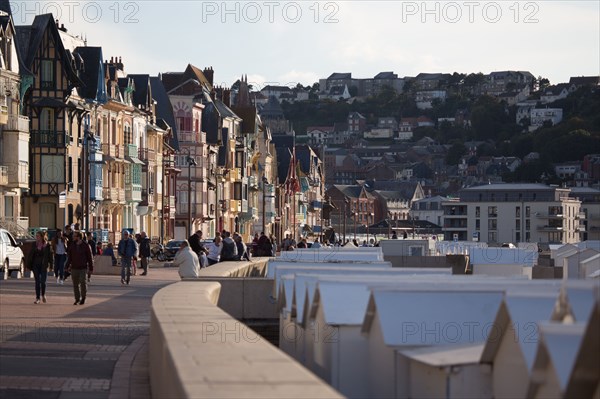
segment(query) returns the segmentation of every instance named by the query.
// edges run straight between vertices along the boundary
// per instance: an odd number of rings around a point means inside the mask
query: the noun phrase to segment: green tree
[[[466,154],[467,150],[466,146],[462,142],[456,141],[452,145],[448,151],[445,161],[447,165],[457,165],[462,157],[462,156]]]

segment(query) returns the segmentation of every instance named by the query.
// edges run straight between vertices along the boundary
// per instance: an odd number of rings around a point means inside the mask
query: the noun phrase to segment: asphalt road
[[[47,303],[34,304],[35,297],[34,280],[29,278],[0,280],[0,399],[27,398],[93,399],[108,398],[146,398],[150,396],[147,368],[147,344],[151,298],[157,290],[179,279],[176,268],[165,268],[160,264],[152,264],[147,276],[133,276],[129,286],[120,285],[120,276],[92,276],[85,305],[73,305],[74,299],[71,279],[58,286],[53,276],[48,278]]]

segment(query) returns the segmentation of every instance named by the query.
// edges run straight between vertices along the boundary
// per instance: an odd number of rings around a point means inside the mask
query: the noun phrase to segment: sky
[[[88,46],[102,46],[104,59],[121,55],[127,73],[145,73],[156,75],[161,72],[183,71],[189,62],[201,68],[212,66],[215,71],[215,84],[229,86],[244,74],[257,90],[267,84],[294,86],[298,83],[311,85],[335,72],[351,72],[354,78],[368,78],[384,71],[392,71],[400,77],[416,75],[421,72],[470,73],[510,70],[528,70],[536,76],[546,77],[554,84],[568,81],[571,76],[600,75],[600,0],[582,1],[470,1],[195,1],[10,1],[15,25],[31,24],[35,14],[52,13],[72,34],[86,37]]]

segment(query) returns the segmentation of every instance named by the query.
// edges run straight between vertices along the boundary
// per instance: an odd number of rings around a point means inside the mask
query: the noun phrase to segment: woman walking
[[[51,245],[52,251],[54,254],[54,275],[57,280],[57,284],[63,284],[65,276],[64,271],[64,266],[66,261],[66,257],[68,245],[68,239],[62,234],[62,230],[58,229],[55,236],[52,240]]]
[[[36,299],[33,304],[40,304],[40,297],[45,304],[46,302],[46,281],[49,267],[51,268],[53,264],[53,259],[50,246],[46,239],[46,234],[43,230],[36,233],[36,241],[34,247],[30,252],[26,263],[28,269],[33,272],[35,280],[35,285]]]

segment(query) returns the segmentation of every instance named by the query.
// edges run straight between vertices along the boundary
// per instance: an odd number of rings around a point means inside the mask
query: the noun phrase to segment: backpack
[[[225,239],[222,243],[221,260],[233,260],[235,255],[236,255],[237,250],[235,242],[227,242]]]

